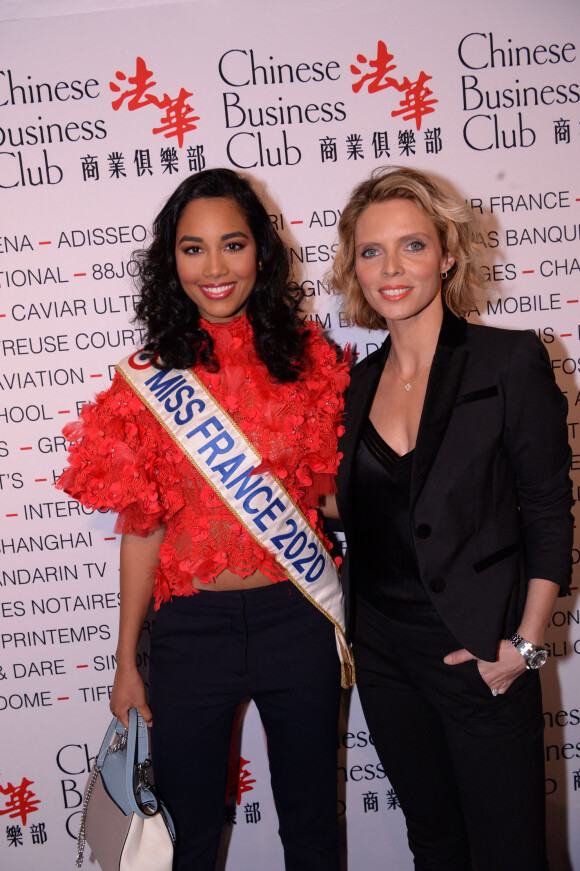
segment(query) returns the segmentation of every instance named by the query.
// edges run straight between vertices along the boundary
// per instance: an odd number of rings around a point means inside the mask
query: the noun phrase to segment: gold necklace
[[[400,380],[403,385],[406,392],[409,392],[412,388],[413,384],[417,381],[421,374],[431,366],[432,360],[428,364],[420,369],[413,379],[409,380],[403,379],[396,371],[394,367],[394,363],[390,364],[396,377]]]

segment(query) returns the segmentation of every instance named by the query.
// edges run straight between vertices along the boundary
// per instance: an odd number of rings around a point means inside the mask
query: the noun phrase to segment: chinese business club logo
[[[356,53],[356,62],[350,63],[350,71],[353,77],[351,87],[354,94],[366,93],[372,96],[384,92],[395,92],[389,104],[390,116],[412,124],[396,131],[396,144],[391,143],[392,131],[387,128],[386,121],[384,129],[374,131],[372,141],[375,158],[391,158],[391,147],[398,147],[400,156],[410,157],[415,155],[420,134],[424,139],[425,154],[438,154],[443,148],[441,128],[437,126],[429,127],[421,131],[423,119],[435,112],[435,105],[439,102],[427,83],[434,78],[422,69],[415,78],[399,74],[394,54],[390,53],[386,41],[378,40],[376,50]],[[363,158],[361,135],[352,134],[349,138],[349,158]]]
[[[404,121],[414,120],[417,131],[421,129],[422,117],[435,111],[433,105],[439,101],[432,96],[434,92],[425,84],[433,78],[422,70],[415,81],[411,81],[406,75],[400,80],[389,74],[397,68],[397,64],[393,63],[394,55],[389,53],[386,43],[379,39],[377,46],[376,58],[370,60],[360,52],[357,56],[357,62],[362,66],[350,65],[352,74],[360,77],[352,86],[353,93],[358,93],[366,83],[368,94],[375,93],[392,88],[403,97],[399,103],[400,108],[391,112],[392,117],[402,116]],[[368,65],[370,72],[363,73],[362,65]]]
[[[118,112],[125,102],[127,110],[132,111],[148,107],[154,107],[161,110],[160,126],[152,128],[153,134],[163,134],[165,138],[177,137],[178,146],[182,148],[185,134],[196,129],[196,123],[201,117],[194,114],[195,109],[187,100],[194,94],[181,87],[178,97],[172,98],[165,92],[161,98],[151,91],[158,83],[152,79],[154,72],[148,69],[146,63],[141,57],[137,57],[134,75],[129,75],[119,70],[115,74],[116,81],[109,82],[110,91],[119,95],[112,103],[112,108]]]
[[[5,816],[8,821],[5,832],[8,846],[17,847],[24,845],[25,832],[23,830],[27,825],[29,815],[38,811],[41,802],[30,788],[35,783],[24,776],[19,784],[14,784],[9,781],[4,787],[0,782],[0,817]],[[47,839],[45,822],[31,824],[29,834],[33,844],[44,844]],[[20,819],[20,824],[16,821]]]

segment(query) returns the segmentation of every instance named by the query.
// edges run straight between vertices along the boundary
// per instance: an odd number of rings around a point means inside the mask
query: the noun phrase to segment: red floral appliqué
[[[155,585],[156,607],[173,596],[193,594],[192,578],[209,584],[226,568],[244,578],[258,570],[276,582],[285,578],[284,571],[264,548],[257,544],[203,479],[118,373],[110,387],[82,410],[80,421],[69,424],[63,432],[71,442],[68,466],[56,485],[87,506],[118,512],[116,532],[146,535],[163,525],[166,529]],[[244,316],[225,324],[202,323],[212,335],[220,367],[214,374],[196,366],[195,372],[264,457],[256,473],[267,470],[277,476],[313,525],[320,531],[320,521],[316,507],[320,494],[334,491],[333,481],[337,468],[337,439],[343,407],[342,395],[348,383],[348,361],[337,362],[336,354],[314,325],[306,326],[308,366],[305,376],[295,383],[275,383],[255,353],[251,326]]]

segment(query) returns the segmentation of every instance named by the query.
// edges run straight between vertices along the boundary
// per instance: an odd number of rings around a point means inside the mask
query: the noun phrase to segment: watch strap
[[[545,659],[537,664],[530,663],[534,654],[545,652],[547,655],[547,649],[542,646],[533,644],[533,643],[523,638],[520,634],[516,632],[509,639],[509,640],[523,657],[527,668],[531,668],[535,669],[544,664]]]

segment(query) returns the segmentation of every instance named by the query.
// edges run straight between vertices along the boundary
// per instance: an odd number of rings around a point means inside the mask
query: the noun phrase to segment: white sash
[[[341,681],[344,688],[354,684],[354,668],[351,652],[346,641],[343,594],[335,565],[323,543],[302,512],[278,480],[266,471],[252,476],[253,471],[262,461],[262,457],[227,413],[215,400],[192,370],[156,369],[143,354],[138,352],[124,359],[116,368],[197,470],[256,541],[272,554],[294,584],[334,624],[337,646],[341,663]]]

